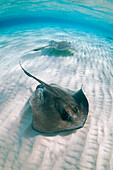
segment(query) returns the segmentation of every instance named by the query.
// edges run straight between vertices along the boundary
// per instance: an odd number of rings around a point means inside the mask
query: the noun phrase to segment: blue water
[[[50,1],[46,0],[40,1],[36,0],[16,1],[18,0],[7,1],[1,0],[0,3],[0,169],[13,169],[17,170],[24,169],[56,169],[75,169],[84,170],[88,169],[99,170],[113,169],[113,83],[113,0],[62,0]],[[32,113],[29,103],[30,98],[37,85],[37,82],[27,77],[22,71],[19,65],[19,60],[22,63],[23,67],[40,79],[48,83],[54,83],[71,90],[76,91],[83,85],[84,92],[89,102],[89,111],[88,118],[85,125],[82,129],[72,132],[74,133],[52,136],[43,136],[31,129]],[[56,53],[50,49],[34,52],[31,50],[48,45],[50,40],[61,41],[66,41],[71,42],[72,46],[76,50],[73,54]]]
[[[61,1],[57,0],[57,1],[18,1],[11,1],[7,3],[3,2],[5,1],[0,1],[0,28],[4,29],[6,27],[17,25],[19,26],[24,24],[25,25],[35,23],[39,24],[44,23],[52,23],[63,24],[74,25],[75,27],[79,25],[86,27],[90,27],[91,30],[96,29],[94,28],[99,29],[104,32],[108,32],[112,34],[113,28],[113,5],[112,1],[95,1],[89,2],[88,0],[84,2],[85,1],[74,0],[76,1]]]

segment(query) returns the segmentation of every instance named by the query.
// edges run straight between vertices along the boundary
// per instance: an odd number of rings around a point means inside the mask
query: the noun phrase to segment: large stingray
[[[59,86],[55,86],[49,85],[46,83],[35,77],[26,71],[20,64],[21,67],[25,74],[33,78],[41,84],[37,86],[35,91],[31,98],[30,102],[33,112],[33,118],[32,125],[33,129],[39,132],[52,133],[56,132],[67,131],[82,128],[87,118],[89,107],[88,101],[83,92],[82,87],[79,91],[75,92],[69,90],[65,91],[61,88]]]
[[[73,48],[72,47],[71,42],[63,41],[59,41],[59,42],[52,40],[51,40],[48,45],[34,49],[32,50],[34,51],[38,51],[49,47],[58,51],[62,51],[71,50],[77,51]]]

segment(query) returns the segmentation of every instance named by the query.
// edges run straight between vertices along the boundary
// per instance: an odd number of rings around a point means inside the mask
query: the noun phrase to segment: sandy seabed
[[[113,57],[112,49],[113,40],[108,37],[85,32],[79,30],[71,29],[52,28],[48,27],[46,28],[40,28],[32,30],[7,32],[1,34],[0,43],[0,121],[0,169],[11,170],[11,169],[18,170],[34,170],[38,169],[43,170],[60,170],[64,169],[79,170],[113,170]],[[25,69],[40,79],[49,84],[54,83],[74,91],[78,91],[83,83],[84,87],[84,92],[89,102],[89,112],[87,120],[83,128],[71,132],[59,133],[51,136],[43,135],[31,129],[32,115],[32,110],[29,103],[29,100],[38,83],[24,74],[19,65],[20,60]],[[62,54],[51,52],[50,49],[37,52],[32,52],[31,49],[46,45],[53,39],[58,41],[63,40],[70,41],[75,49],[78,51],[72,55],[68,54]]]

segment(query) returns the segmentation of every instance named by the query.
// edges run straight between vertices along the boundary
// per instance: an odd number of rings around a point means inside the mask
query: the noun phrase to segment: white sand
[[[112,49],[113,41],[99,35],[90,34],[72,29],[51,28],[41,28],[33,31],[27,30],[29,31],[18,32],[11,34],[11,32],[2,34],[0,40],[1,49],[0,50],[0,104],[0,169],[11,170],[11,169],[18,170],[33,170],[37,169],[44,170],[48,170],[55,169],[53,170],[69,169],[73,170],[77,169],[84,170],[92,169],[103,170],[113,170],[113,68]],[[89,112],[87,120],[84,127],[71,133],[60,133],[54,136],[44,136],[37,132],[31,129],[32,115],[32,111],[29,104],[29,99],[32,93],[35,89],[38,83],[25,75],[18,64],[19,59],[25,69],[47,83],[55,83],[65,88],[76,91],[80,88],[83,83],[84,87],[84,91],[89,102]],[[49,56],[40,52],[31,53],[26,51],[48,44],[50,39],[61,40],[65,40],[70,41],[78,52],[71,56]]]

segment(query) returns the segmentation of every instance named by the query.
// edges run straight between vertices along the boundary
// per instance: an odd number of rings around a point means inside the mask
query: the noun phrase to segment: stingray
[[[77,51],[73,48],[72,47],[71,42],[63,41],[59,41],[59,42],[52,40],[51,40],[48,45],[34,49],[32,50],[34,51],[38,51],[49,47],[50,48],[55,50],[60,51],[72,50]]]
[[[84,93],[83,92],[82,88],[76,92],[74,92],[70,90],[64,90],[60,87],[56,85],[50,85],[46,83],[35,77],[25,70],[20,64],[21,67],[24,72],[27,76],[31,77],[40,83],[31,97],[30,102],[31,108],[32,106],[33,113],[32,128],[37,131],[40,132],[49,133],[53,133],[67,131],[73,130],[77,129],[82,128],[86,121],[88,113],[89,107],[88,101]]]

